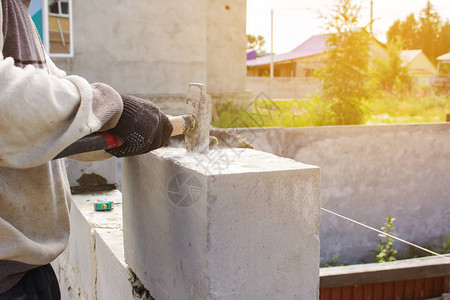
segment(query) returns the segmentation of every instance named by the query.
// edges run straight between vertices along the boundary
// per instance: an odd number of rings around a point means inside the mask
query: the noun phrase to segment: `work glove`
[[[173,130],[173,126],[167,116],[163,113],[153,104],[149,101],[127,95],[121,95],[123,102],[123,112],[116,126],[108,132],[121,138],[125,142],[120,146],[106,151],[116,157],[132,156],[146,153],[163,146],[167,143]]]

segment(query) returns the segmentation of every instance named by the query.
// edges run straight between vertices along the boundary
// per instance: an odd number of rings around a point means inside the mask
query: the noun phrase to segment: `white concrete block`
[[[121,205],[122,199],[120,191],[114,191],[85,194],[73,195],[70,214],[71,222],[71,232],[67,248],[52,264],[58,277],[63,300],[76,299],[88,300],[95,299],[107,299],[98,297],[103,295],[118,286],[124,287],[128,284],[128,292],[131,297],[131,285],[128,279],[114,282],[114,287],[104,285],[112,275],[115,279],[123,277],[123,273],[129,271],[127,267],[114,274],[104,274],[111,268],[118,270],[124,263],[123,249],[121,253],[119,248],[123,245],[122,232],[122,214]],[[112,211],[104,212],[98,212],[94,210],[94,204],[98,201],[114,201],[115,207]],[[101,231],[95,235],[95,230]],[[128,298],[115,298],[119,300]]]
[[[124,159],[123,169],[124,227],[125,260],[155,299],[318,299],[319,271],[320,175],[319,168],[254,150],[244,149],[221,149],[210,151],[206,155],[189,154],[182,148],[163,148],[146,155]]]
[[[77,206],[72,203],[70,214],[71,222],[71,231],[68,246],[64,252],[55,261],[57,265],[55,270],[58,274],[62,299],[74,299],[89,300],[94,299],[95,291],[95,276],[93,276],[93,270],[95,263],[94,248],[95,250],[95,242],[92,237],[91,226]]]
[[[133,300],[133,295],[132,286],[130,282],[131,275],[125,262],[124,257],[123,233],[121,229],[101,229],[99,228],[95,230],[96,247],[97,279],[97,300],[109,300],[113,299],[128,300],[126,299]]]

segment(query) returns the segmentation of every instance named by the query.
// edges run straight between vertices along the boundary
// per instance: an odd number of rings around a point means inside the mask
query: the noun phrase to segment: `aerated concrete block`
[[[217,149],[204,154],[192,154],[181,148],[163,148],[146,155],[124,159],[123,169],[123,200],[125,260],[155,299],[234,299],[318,299],[319,277],[320,174],[319,168],[251,149]]]

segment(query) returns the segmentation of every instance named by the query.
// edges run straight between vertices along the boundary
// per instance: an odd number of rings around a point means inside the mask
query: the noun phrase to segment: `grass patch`
[[[315,126],[336,125],[335,119],[329,103],[324,102],[319,96],[307,99],[279,100],[258,99],[247,105],[240,104],[233,101],[222,102],[215,105],[216,118],[211,122],[214,126],[225,128],[254,127],[296,127]],[[406,123],[427,122],[445,122],[446,114],[450,112],[450,94],[437,95],[417,96],[412,95],[404,96],[387,96],[366,102],[366,124]]]
[[[444,94],[442,95],[432,95],[420,97],[421,96],[396,97],[390,96],[379,99],[373,100],[369,107],[369,117],[366,124],[399,123],[433,122],[445,122],[446,114],[450,113],[450,94]]]

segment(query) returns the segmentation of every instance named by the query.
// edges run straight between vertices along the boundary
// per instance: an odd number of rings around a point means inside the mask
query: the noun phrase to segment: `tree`
[[[396,20],[389,29],[387,33],[387,42],[393,42],[400,37],[403,40],[405,49],[422,49],[425,55],[434,62],[436,57],[449,51],[450,47],[450,25],[448,21],[444,24],[439,15],[434,9],[430,1],[428,0],[424,9],[422,9],[417,20],[416,19],[413,14],[408,16],[405,21]]]
[[[368,70],[369,64],[369,40],[370,36],[366,29],[358,26],[358,21],[360,10],[360,5],[353,4],[352,0],[338,0],[338,2],[332,10],[331,15],[325,18],[326,22],[325,27],[330,33],[326,43],[328,55],[324,67],[318,70],[315,74],[322,82],[322,97],[329,105],[334,114],[335,123],[339,125],[356,124],[364,123],[364,101],[369,98],[369,90],[368,86],[369,78]]]
[[[260,35],[256,36],[249,34],[247,34],[247,49],[254,49],[260,52],[264,52],[265,51],[263,48],[265,44],[265,42],[264,37]]]
[[[413,14],[409,14],[404,22],[397,20],[392,24],[387,33],[387,39],[388,43],[390,42],[395,43],[395,41],[402,39],[403,43],[403,47],[406,49],[414,49],[418,43],[418,37],[419,25]]]
[[[398,92],[403,93],[411,90],[413,85],[413,81],[409,71],[409,66],[404,64],[400,56],[403,46],[403,41],[399,38],[395,40],[387,43],[387,49],[388,59],[375,58],[373,63],[375,84],[377,90],[391,93],[394,92]]]
[[[418,35],[420,39],[418,44],[423,51],[427,56],[433,60],[437,57],[437,46],[438,38],[440,31],[441,27],[441,23],[439,15],[435,12],[429,0],[428,0],[425,8],[421,11],[420,16],[420,26]]]
[[[436,49],[437,53],[437,56],[439,56],[446,53],[450,51],[450,23],[448,20],[441,28],[438,38],[437,43]]]

